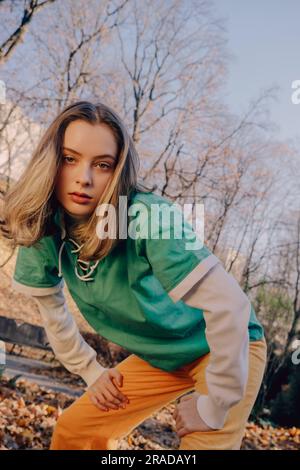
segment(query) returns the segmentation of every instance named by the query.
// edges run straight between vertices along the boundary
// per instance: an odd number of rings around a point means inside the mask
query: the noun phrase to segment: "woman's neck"
[[[85,216],[71,214],[65,210],[65,221],[68,226],[72,226],[83,223],[88,221],[89,217],[90,216],[85,215]]]
[[[77,226],[82,224],[83,223],[88,221],[89,217],[87,216],[80,216],[71,214],[65,210],[64,217],[64,221],[67,234],[67,236],[74,239],[75,240],[80,244],[84,243],[83,242],[76,234],[76,232]]]

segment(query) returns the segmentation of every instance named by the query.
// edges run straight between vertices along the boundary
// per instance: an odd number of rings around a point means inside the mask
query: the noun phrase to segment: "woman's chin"
[[[77,219],[88,219],[93,211],[82,208],[76,208],[64,207],[64,209],[67,215],[68,215],[72,218]]]

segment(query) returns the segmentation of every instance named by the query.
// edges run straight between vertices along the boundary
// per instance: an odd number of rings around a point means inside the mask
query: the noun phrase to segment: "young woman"
[[[172,223],[153,222],[152,207],[172,209],[171,202],[138,184],[139,159],[130,135],[117,113],[104,104],[79,101],[65,108],[54,120],[46,131],[22,176],[6,196],[3,232],[19,246],[12,284],[15,289],[33,297],[38,305],[49,341],[56,355],[69,371],[80,375],[87,384],[86,392],[59,416],[52,438],[50,449],[115,449],[118,440],[162,407],[185,395],[176,405],[174,416],[181,449],[239,449],[247,421],[261,385],[266,362],[266,346],[263,329],[248,298],[232,275],[228,274],[217,257],[204,244],[187,250],[187,242],[198,240],[191,226],[184,220],[180,227],[177,216]],[[66,304],[63,289],[65,283],[83,316],[98,334],[127,349],[131,354],[114,368],[106,368],[97,363],[95,351],[84,341]],[[135,226],[145,229],[151,225],[151,236],[128,236],[130,224],[137,222],[137,213],[143,216]],[[121,229],[120,219],[128,230],[126,238],[118,230],[110,232],[112,227]],[[175,237],[173,231],[184,228],[182,238]],[[101,212],[103,207],[113,207],[117,212],[110,211]],[[103,223],[99,238],[99,213]],[[127,209],[121,208],[120,200],[127,202]],[[117,233],[117,237],[105,235],[107,226],[109,234]]]

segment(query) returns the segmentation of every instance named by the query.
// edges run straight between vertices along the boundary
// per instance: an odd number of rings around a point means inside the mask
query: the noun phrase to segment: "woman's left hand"
[[[209,427],[201,418],[197,409],[197,401],[200,395],[198,392],[194,392],[185,396],[181,398],[176,408],[173,416],[176,421],[176,430],[179,437],[183,437],[183,436],[192,432],[199,431],[213,431],[214,429]]]

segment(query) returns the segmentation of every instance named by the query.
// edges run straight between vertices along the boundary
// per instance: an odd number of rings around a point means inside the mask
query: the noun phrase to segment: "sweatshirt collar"
[[[76,241],[69,237],[67,235],[65,224],[63,211],[61,207],[58,207],[56,212],[54,216],[54,222],[58,227],[60,231],[60,235],[62,243],[59,249],[58,258],[58,275],[62,278],[62,256],[63,250],[67,241],[71,242],[75,247],[75,248],[70,251],[73,253],[78,253],[76,256],[76,262],[74,268],[75,276],[82,281],[91,281],[95,279],[89,276],[91,276],[101,260],[97,260],[93,265],[92,263],[87,261],[79,259],[79,253],[83,245],[79,245]],[[86,274],[81,275],[78,271],[77,264]]]

